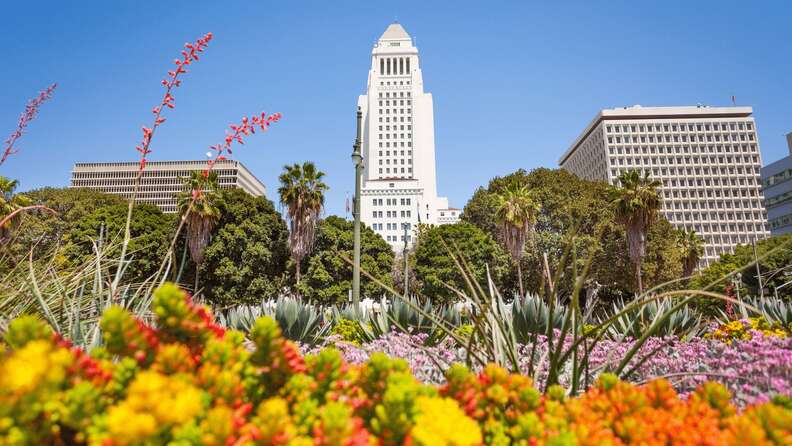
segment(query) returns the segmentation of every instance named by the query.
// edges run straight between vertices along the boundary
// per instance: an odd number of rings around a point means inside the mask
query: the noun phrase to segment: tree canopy
[[[330,216],[319,222],[315,238],[313,251],[305,261],[306,265],[305,273],[299,285],[299,290],[302,296],[320,303],[327,304],[342,302],[348,300],[348,293],[351,288],[353,267],[344,257],[351,261],[353,257],[353,223],[336,216]],[[361,226],[361,270],[370,274],[389,286],[393,286],[392,269],[394,255],[390,246],[384,239],[367,226]],[[376,298],[388,292],[363,274],[361,274],[361,294],[366,297]]]
[[[692,280],[690,286],[695,289],[702,289],[709,286],[710,290],[723,293],[726,287],[734,283],[733,279],[720,280],[734,271],[740,270],[740,292],[742,296],[759,296],[759,282],[756,269],[755,260],[759,258],[759,269],[766,295],[775,295],[777,286],[782,288],[777,290],[778,297],[788,301],[792,301],[792,284],[780,287],[792,281],[792,234],[786,234],[759,241],[756,245],[756,256],[751,244],[738,245],[732,254],[724,254],[720,256],[719,260],[711,264]]]
[[[420,228],[414,255],[414,277],[423,284],[422,295],[434,302],[448,302],[457,300],[458,296],[448,285],[464,293],[470,293],[462,273],[449,253],[449,249],[457,259],[466,262],[479,284],[486,290],[486,268],[489,267],[492,278],[502,294],[510,297],[514,290],[513,285],[506,280],[509,274],[510,266],[509,256],[491,235],[471,224],[462,222],[455,224]],[[503,283],[510,283],[508,288],[501,287]]]
[[[561,169],[538,168],[529,172],[521,169],[509,175],[492,179],[486,188],[479,188],[464,208],[461,219],[478,227],[494,237],[499,233],[496,216],[497,205],[496,196],[511,185],[525,186],[530,190],[534,200],[539,206],[535,228],[528,238],[521,263],[526,292],[542,295],[546,281],[542,275],[543,265],[542,254],[547,253],[552,275],[563,266],[557,286],[562,297],[570,292],[572,285],[572,255],[562,266],[560,261],[566,248],[570,247],[570,236],[574,233],[574,246],[579,271],[591,254],[595,255],[588,278],[591,282],[595,281],[604,287],[603,292],[621,294],[634,289],[635,281],[628,255],[624,228],[616,223],[611,202],[611,187],[606,182],[585,180]],[[663,216],[657,216],[657,227],[650,228],[647,237],[647,254],[642,263],[644,284],[649,287],[677,277],[681,272],[681,266],[671,264],[681,262],[676,248],[669,242],[677,239],[670,236],[672,228]],[[516,273],[512,272],[509,280],[516,279]]]
[[[256,303],[266,298],[276,297],[284,285],[284,274],[289,255],[288,244],[288,231],[285,223],[270,201],[262,197],[254,197],[239,188],[222,190],[218,208],[220,212],[220,218],[215,228],[210,242],[205,250],[200,272],[204,297],[215,306],[222,307],[243,303]]]
[[[174,230],[175,216],[162,213],[156,206],[149,204],[136,204],[133,209],[130,231],[131,237],[128,249],[128,257],[131,261],[124,274],[125,282],[130,283],[141,282],[157,272],[167,252]],[[66,258],[73,264],[83,263],[94,254],[93,243],[101,238],[105,246],[115,246],[104,252],[105,257],[114,258],[118,257],[127,217],[128,207],[126,202],[98,207],[74,224],[64,236],[65,245],[63,251]]]

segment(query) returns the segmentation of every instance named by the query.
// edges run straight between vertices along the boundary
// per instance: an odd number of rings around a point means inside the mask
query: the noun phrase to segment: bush
[[[415,263],[414,270],[416,279],[423,283],[423,294],[434,303],[454,302],[460,298],[449,286],[465,294],[470,293],[461,271],[455,264],[452,254],[471,268],[475,280],[482,286],[486,286],[486,268],[489,267],[493,280],[499,286],[506,282],[510,271],[510,258],[493,238],[472,224],[464,223],[421,228],[414,254]],[[511,298],[511,294],[507,288],[504,293]]]
[[[271,444],[310,445],[411,445],[594,444],[666,444],[670,441],[698,444],[788,444],[792,436],[792,412],[783,399],[753,407],[738,415],[727,390],[718,384],[705,384],[686,400],[680,399],[666,381],[658,380],[638,388],[605,374],[590,391],[578,398],[567,398],[563,389],[553,386],[543,397],[533,386],[530,378],[489,365],[478,375],[457,364],[447,371],[447,384],[439,387],[418,383],[404,361],[377,354],[358,367],[346,364],[336,349],[326,349],[302,358],[295,345],[283,339],[276,321],[266,317],[256,321],[249,334],[252,350],[245,349],[243,334],[218,327],[207,309],[195,305],[175,285],[165,285],[155,292],[152,307],[157,320],[156,330],[119,307],[107,311],[101,320],[106,347],[87,354],[28,322],[12,324],[5,340],[13,347],[0,355],[0,444],[180,445]]]

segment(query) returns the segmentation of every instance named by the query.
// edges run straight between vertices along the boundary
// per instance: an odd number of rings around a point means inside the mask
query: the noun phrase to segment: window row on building
[[[670,123],[656,124],[652,123],[646,124],[616,124],[606,125],[606,131],[609,133],[626,133],[679,132],[721,132],[753,130],[753,124],[749,122],[740,121],[742,122],[716,122]]]

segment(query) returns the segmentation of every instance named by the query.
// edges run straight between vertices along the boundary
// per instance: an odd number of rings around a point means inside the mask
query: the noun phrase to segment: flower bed
[[[630,376],[630,382],[639,383],[665,377],[684,398],[706,381],[716,381],[726,386],[734,394],[735,403],[741,406],[768,401],[774,395],[792,396],[792,338],[753,331],[751,336],[726,342],[714,339],[696,338],[684,342],[676,338],[650,338],[630,364],[634,365],[645,355],[652,353],[649,359]],[[455,363],[466,363],[466,350],[448,341],[435,346],[424,346],[425,336],[391,333],[376,341],[358,346],[332,337],[329,342],[339,349],[347,362],[363,365],[375,352],[383,352],[392,357],[405,359],[416,377],[424,383],[443,384],[446,380],[442,371]],[[591,352],[589,364],[589,382],[593,383],[598,375],[610,367],[614,368],[631,346],[632,342],[601,341]],[[531,349],[530,345],[521,347],[522,372],[527,373]],[[535,353],[535,360],[539,363],[546,353],[546,343],[542,337]],[[540,362],[536,377],[542,379],[547,374]],[[322,347],[306,349],[306,353],[317,353]],[[562,384],[568,382],[569,377],[561,375]]]
[[[270,318],[258,319],[248,335],[255,349],[247,350],[243,334],[217,327],[208,311],[195,305],[176,287],[168,284],[156,291],[152,305],[157,318],[156,329],[138,320],[121,308],[110,308],[101,319],[105,347],[86,353],[51,334],[44,324],[29,317],[14,321],[5,337],[6,346],[0,360],[0,444],[180,445],[366,445],[647,444],[788,444],[792,439],[792,406],[787,399],[755,406],[738,413],[725,387],[707,382],[686,399],[680,399],[668,382],[659,379],[639,388],[605,373],[581,398],[566,398],[561,387],[552,387],[543,395],[533,387],[530,378],[489,365],[477,375],[458,365],[449,368],[443,386],[423,384],[410,372],[407,362],[376,353],[360,365],[346,363],[338,350],[328,348],[303,358],[295,345],[283,339],[276,323]]]

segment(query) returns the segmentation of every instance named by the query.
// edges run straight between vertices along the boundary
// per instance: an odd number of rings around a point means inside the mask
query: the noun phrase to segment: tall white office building
[[[446,224],[458,221],[461,210],[449,207],[447,198],[438,196],[436,188],[435,150],[432,94],[425,93],[418,53],[411,38],[399,23],[390,24],[371,50],[371,66],[368,76],[367,94],[359,96],[358,105],[363,114],[362,147],[364,167],[361,197],[361,220],[382,236],[398,252],[404,247],[404,226],[408,228],[407,241],[410,245],[417,223],[432,224]]]
[[[662,181],[663,213],[674,227],[695,231],[705,239],[705,252],[701,264],[708,265],[723,253],[732,252],[735,246],[768,237],[769,233],[760,180],[761,157],[752,107],[720,107],[698,106],[672,107],[633,107],[601,110],[559,160],[560,166],[585,179],[606,181],[617,185],[619,173],[632,169],[650,173],[652,177]]]

